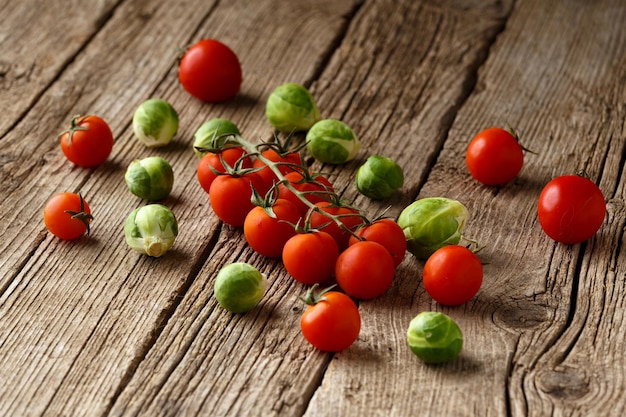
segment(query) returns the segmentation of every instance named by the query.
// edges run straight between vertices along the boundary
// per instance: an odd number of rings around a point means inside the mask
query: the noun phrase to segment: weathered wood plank
[[[0,16],[0,49],[2,53],[0,60],[0,103],[2,103],[2,118],[0,118],[0,139],[22,117],[75,56],[101,27],[116,5],[115,0],[106,0],[95,2],[88,7],[82,7],[86,3],[79,1],[57,0],[49,1],[28,0],[22,1],[4,2]]]
[[[22,167],[8,170],[7,196],[0,207],[3,220],[2,274],[0,302],[0,348],[2,359],[0,398],[0,414],[56,415],[69,412],[75,415],[106,414],[192,283],[214,245],[220,229],[195,178],[197,159],[191,151],[191,138],[196,128],[209,117],[227,117],[237,121],[248,135],[268,136],[271,132],[264,118],[264,97],[277,85],[288,80],[309,83],[342,32],[346,17],[357,4],[352,2],[300,3],[265,2],[216,4],[203,2],[126,2],[120,5],[116,13],[14,129],[3,139]],[[179,216],[180,234],[176,246],[164,259],[149,259],[132,252],[124,243],[121,227],[128,212],[142,203],[125,190],[123,175],[132,159],[153,154],[165,156],[175,168],[176,183],[172,194],[165,202]],[[246,76],[240,96],[231,102],[211,106],[189,97],[176,82],[175,48],[205,36],[219,37],[239,53]],[[58,150],[55,135],[71,114],[93,112],[109,121],[117,140],[113,155],[105,165],[92,171],[70,167]],[[64,190],[82,190],[96,216],[91,237],[74,242],[60,242],[45,233],[42,223],[28,219],[37,219],[49,195]],[[173,144],[166,149],[148,151],[132,137],[129,122],[136,105],[153,95],[168,98],[181,115],[181,129]],[[22,139],[26,134],[52,138],[38,148]],[[19,216],[14,207],[25,207]]]
[[[467,235],[485,244],[480,256],[485,262],[485,281],[478,298],[459,308],[443,308],[430,300],[421,287],[414,287],[422,264],[412,262],[399,274],[397,286],[383,299],[361,305],[362,314],[369,319],[361,335],[368,349],[348,350],[330,365],[321,388],[312,400],[309,414],[356,415],[365,408],[373,415],[392,415],[399,412],[427,410],[429,415],[622,415],[624,411],[624,365],[621,333],[615,330],[622,322],[624,263],[618,256],[624,241],[623,205],[624,109],[625,38],[622,29],[626,8],[617,0],[591,3],[518,1],[479,75],[478,86],[456,116],[445,145],[418,197],[441,195],[462,200],[474,215],[467,227]],[[583,167],[600,185],[608,199],[609,215],[600,233],[586,245],[568,246],[554,244],[542,233],[536,218],[536,201],[543,184],[556,175],[575,172]],[[497,189],[479,186],[470,178],[464,165],[464,153],[469,139],[482,128],[508,123],[521,129],[523,143],[540,154],[527,156],[527,163],[519,179]],[[446,366],[431,367],[420,364],[401,343],[410,319],[421,310],[442,310],[455,318],[465,333],[466,343],[461,359]],[[382,382],[375,376],[384,373],[395,376]]]
[[[24,34],[21,40],[43,44],[14,62],[38,62],[44,52],[57,51],[61,58],[36,76],[38,81],[10,86],[27,90],[4,122],[1,177],[4,188],[0,217],[0,415],[410,415],[622,415],[626,406],[624,395],[623,317],[625,260],[619,257],[625,238],[624,117],[626,61],[623,25],[626,7],[618,0],[592,2],[523,0],[518,2],[410,1],[285,2],[278,0],[218,2],[127,1],[106,4],[116,12],[84,24],[66,51],[42,28]],[[422,264],[409,257],[399,269],[395,284],[382,299],[360,303],[364,329],[355,346],[333,357],[313,350],[298,333],[303,288],[286,275],[279,262],[263,259],[247,249],[240,231],[219,225],[195,179],[195,158],[189,148],[194,129],[209,117],[231,117],[250,140],[270,136],[263,114],[264,98],[273,87],[287,80],[311,84],[324,116],[343,119],[356,129],[364,144],[356,161],[340,167],[316,166],[329,174],[344,198],[374,215],[390,203],[392,216],[416,197],[442,195],[463,200],[473,214],[466,233],[487,245],[480,254],[485,262],[485,283],[477,298],[460,308],[443,308],[430,300],[419,283]],[[166,258],[148,259],[128,250],[120,230],[127,213],[142,202],[126,193],[122,175],[131,159],[156,153],[170,159],[177,177],[173,195],[165,201],[178,215],[182,235]],[[557,246],[542,234],[535,216],[536,199],[543,184],[553,176],[583,167],[597,180],[608,198],[609,218],[600,233],[586,245]],[[175,48],[207,35],[222,38],[238,52],[244,67],[244,86],[238,99],[219,105],[207,105],[191,98],[176,83]],[[508,122],[520,129],[524,144],[534,150],[518,180],[496,189],[476,185],[462,162],[467,142],[479,129]],[[461,359],[445,366],[426,367],[405,347],[405,330],[413,315],[430,308],[452,314],[466,334],[466,345]],[[118,140],[111,161],[94,171],[71,167],[59,152],[55,137],[73,113],[96,112],[108,119]],[[259,307],[246,315],[230,315],[218,307],[211,293],[216,270],[234,260],[250,261],[271,277],[271,288]],[[92,237],[68,243],[49,237],[38,220],[42,206],[52,193],[80,189],[88,198],[96,216]],[[180,112],[181,130],[171,147],[149,152],[135,141],[128,124],[135,106],[150,96],[167,97]],[[405,168],[407,186],[389,202],[372,202],[357,194],[352,182],[355,169],[371,152],[391,156]],[[18,21],[33,17],[10,1],[2,14]],[[46,17],[38,16],[44,27],[52,27]]]
[[[277,263],[264,261],[246,248],[240,233],[226,228],[216,252],[202,270],[161,335],[112,409],[112,415],[247,415],[302,415],[331,356],[319,354],[300,337],[298,321],[303,307],[297,296],[303,295],[304,287],[293,282]],[[381,152],[398,159],[406,167],[407,186],[394,202],[394,209],[411,201],[446,133],[415,122],[416,117],[440,124],[442,114],[449,116],[467,92],[467,85],[502,21],[494,8],[492,18],[463,17],[450,9],[431,8],[422,4],[391,4],[385,1],[364,3],[340,47],[313,88],[324,116],[340,118],[353,125],[362,138],[364,149],[358,160],[340,167],[317,167],[329,174],[345,198],[352,201],[356,195],[352,179],[354,170],[371,152]],[[330,397],[314,401],[310,415],[350,415],[349,411],[336,406],[350,400],[352,392],[365,392],[368,404],[358,410],[378,410],[379,393],[366,392],[357,380],[369,381],[388,398],[393,388],[404,381],[380,368],[387,363],[372,345],[389,334],[389,323],[366,309],[363,316],[367,326],[380,325],[375,334],[366,333],[348,352],[334,357],[330,368],[360,366],[364,374],[376,370],[368,376],[361,374],[354,381],[338,381],[335,376],[325,377],[323,391]],[[211,286],[218,269],[236,259],[262,266],[272,282],[267,296],[256,310],[244,316],[231,315],[220,309],[212,297]],[[375,214],[384,205],[357,198],[358,203]],[[397,298],[384,297],[381,308],[389,314],[389,309],[398,307]],[[469,35],[481,38],[468,50],[465,46]],[[404,337],[387,340],[390,345],[404,346]],[[412,295],[417,289],[416,280],[410,280],[408,292]],[[415,409],[403,403],[408,414]],[[472,29],[463,28],[471,21]]]

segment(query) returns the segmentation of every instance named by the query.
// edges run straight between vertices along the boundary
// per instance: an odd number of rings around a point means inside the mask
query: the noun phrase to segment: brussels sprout
[[[141,253],[156,257],[160,257],[173,245],[178,233],[178,226],[177,221],[172,211],[168,208],[159,204],[150,204],[145,206],[135,209],[128,217],[124,225],[124,231],[127,244],[133,249]]]
[[[174,175],[171,165],[164,159],[158,156],[155,156],[133,161],[129,166],[125,175],[125,181],[131,193],[143,199],[154,201],[160,200],[168,196],[172,189],[174,180]]]
[[[407,249],[419,259],[427,259],[434,251],[448,244],[458,244],[469,213],[465,206],[456,200],[440,197],[433,197],[417,200],[405,208],[401,213],[397,222],[404,232],[407,239]]]
[[[320,114],[316,103],[310,92],[302,85],[295,83],[286,83],[277,87],[269,96],[266,105],[266,116],[271,125],[283,133],[290,133],[298,131],[305,131],[311,128],[313,124],[320,120]]]
[[[389,197],[404,185],[404,176],[402,168],[390,158],[378,155],[372,155],[367,160],[358,170],[356,174],[356,186],[359,192],[368,197],[374,199],[384,199]]]
[[[259,303],[265,292],[268,286],[268,279],[254,267],[246,263],[240,262],[236,262],[225,266],[219,271],[214,284],[214,294],[219,304],[225,309],[234,313],[243,313],[252,309]]]
[[[199,158],[203,157],[205,153],[198,149],[213,149],[220,148],[228,139],[227,135],[240,135],[240,131],[234,123],[229,120],[221,118],[216,118],[208,121],[201,125],[196,131],[194,135],[194,140],[193,144],[194,152]]]
[[[407,330],[407,342],[412,352],[426,363],[441,363],[450,361],[458,357],[462,349],[463,343],[463,336],[460,329],[453,319],[443,313],[435,312],[422,312],[412,319]]]
[[[143,102],[136,110],[133,117],[133,129],[136,136],[142,143],[148,147],[160,147],[169,144],[178,131],[179,121],[178,115],[174,108],[167,102],[161,99],[155,98]]]
[[[335,164],[340,164],[353,160],[360,148],[360,143],[353,131],[348,125],[338,120],[332,119],[324,119],[314,124],[306,135],[307,147],[308,152],[317,160],[324,163]]]

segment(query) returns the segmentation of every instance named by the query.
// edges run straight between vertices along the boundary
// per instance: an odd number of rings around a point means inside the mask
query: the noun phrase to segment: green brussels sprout
[[[461,330],[453,319],[443,313],[435,312],[422,312],[412,319],[407,330],[407,343],[413,353],[426,363],[441,363],[450,361],[458,357],[462,349],[463,343],[463,336]]]
[[[320,120],[320,113],[316,103],[310,92],[302,85],[295,83],[286,83],[277,87],[270,95],[266,103],[266,116],[271,125],[281,132],[286,133],[290,133],[298,131],[305,131],[311,128],[313,124]]]
[[[432,197],[418,200],[406,207],[401,213],[397,222],[404,232],[407,240],[407,249],[419,259],[426,259],[439,248],[451,244],[458,244],[469,213],[465,206],[458,201],[441,197]]]
[[[228,141],[228,137],[225,135],[241,135],[240,131],[234,123],[229,120],[221,118],[216,118],[208,121],[201,125],[195,132],[193,145],[194,153],[201,159],[205,153],[201,149],[216,149],[221,147]]]
[[[129,166],[125,174],[125,181],[131,193],[143,199],[154,201],[160,200],[168,196],[172,189],[174,180],[174,175],[171,165],[164,159],[158,156],[155,156],[133,161]]]
[[[151,148],[164,146],[169,144],[178,131],[179,123],[178,115],[174,108],[165,100],[154,98],[143,102],[136,110],[133,117],[133,129],[136,136],[144,145]]]
[[[214,284],[214,294],[219,304],[225,309],[233,313],[243,313],[252,309],[259,303],[265,292],[269,284],[267,278],[254,267],[244,262],[237,262],[225,266],[219,271]]]
[[[390,158],[378,155],[371,155],[366,161],[357,171],[355,180],[358,191],[367,197],[378,200],[388,198],[400,188],[403,186],[404,180],[403,169]]]
[[[331,164],[340,164],[353,160],[360,148],[360,142],[351,128],[346,124],[338,120],[332,119],[325,119],[316,123],[311,127],[306,136],[306,147],[309,153],[316,159],[321,162]]]
[[[150,204],[133,210],[125,222],[124,227],[125,238],[128,245],[133,249],[141,253],[156,257],[162,256],[173,245],[178,234],[178,226],[177,221],[172,211],[168,208],[160,204]]]

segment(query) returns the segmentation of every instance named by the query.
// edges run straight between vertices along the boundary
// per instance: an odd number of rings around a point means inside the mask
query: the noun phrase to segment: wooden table
[[[5,0],[0,7],[0,182],[0,415],[5,416],[566,416],[622,416],[626,410],[625,297],[626,260],[621,253],[625,243],[626,4],[621,0],[575,1],[354,0],[156,1],[124,0]],[[479,294],[467,304],[449,309],[432,301],[421,285],[422,262],[408,255],[397,271],[392,288],[383,297],[359,303],[363,326],[358,341],[337,355],[316,351],[299,334],[303,287],[288,276],[279,261],[264,259],[247,247],[241,230],[220,223],[194,176],[198,160],[192,151],[193,132],[205,121],[220,116],[236,122],[245,137],[259,142],[273,135],[264,113],[266,97],[277,86],[290,80],[310,87],[324,117],[341,119],[354,128],[364,145],[355,160],[342,166],[311,166],[326,173],[344,199],[372,216],[389,205],[392,218],[418,197],[443,196],[463,201],[472,214],[464,232],[484,244],[485,279]],[[163,202],[178,215],[180,232],[174,248],[162,258],[149,258],[128,248],[121,227],[129,212],[145,203],[129,193],[123,181],[126,168],[134,158],[161,155],[173,165],[176,179],[172,194]],[[550,178],[584,169],[605,193],[608,213],[601,230],[587,243],[569,246],[555,243],[542,232],[535,213],[538,195]],[[245,78],[239,96],[225,103],[209,104],[190,97],[177,82],[177,49],[205,37],[219,38],[237,52]],[[463,156],[469,140],[483,128],[508,124],[518,128],[525,147],[532,149],[518,178],[502,187],[480,186],[467,172]],[[466,339],[459,359],[439,367],[424,365],[406,346],[406,330],[411,317],[426,310],[443,311],[456,319]],[[75,114],[95,113],[108,120],[117,141],[109,161],[94,170],[75,167],[63,157],[56,138]],[[245,315],[232,315],[218,306],[212,292],[216,271],[232,261],[248,261],[270,277],[270,288],[258,307]],[[51,195],[64,191],[82,192],[95,215],[91,235],[67,243],[46,232],[41,209]],[[150,97],[165,97],[180,114],[180,132],[168,147],[150,150],[135,140],[130,122],[136,106]],[[403,167],[406,179],[403,189],[388,201],[375,202],[359,194],[354,185],[355,171],[368,155],[378,153],[393,158]]]

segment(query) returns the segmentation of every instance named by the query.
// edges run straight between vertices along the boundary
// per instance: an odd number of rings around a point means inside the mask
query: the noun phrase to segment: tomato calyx
[[[314,305],[327,300],[325,294],[327,293],[338,285],[334,284],[322,290],[318,291],[319,285],[317,282],[308,289],[304,297],[300,297],[301,300],[308,305]]]
[[[292,146],[292,142],[294,137],[294,133],[292,131],[283,142],[275,132],[273,135],[273,140],[263,142],[256,147],[260,153],[265,150],[270,149],[277,153],[280,157],[284,158],[291,154],[300,153],[306,146],[306,141],[296,146]],[[294,166],[298,168],[302,168],[299,165],[287,162],[286,163],[278,162],[277,164],[281,165]]]
[[[60,133],[58,137],[61,138],[64,134],[68,134],[67,141],[67,145],[70,146],[72,142],[72,138],[73,134],[77,131],[88,131],[88,128],[80,125],[88,116],[74,115],[71,120],[70,128]]]
[[[209,168],[216,176],[227,175],[234,177],[241,177],[251,173],[258,172],[261,168],[244,168],[243,165],[245,160],[251,156],[249,154],[245,153],[235,161],[235,163],[231,165],[222,156],[221,152],[216,152],[224,169],[223,172],[210,165],[209,164]]]
[[[275,219],[278,217],[275,212],[273,208],[276,203],[278,199],[278,191],[276,187],[272,187],[265,195],[266,196],[261,196],[254,186],[250,183],[252,190],[251,201],[253,205],[261,207],[269,217]],[[294,227],[297,225],[293,225]]]
[[[82,222],[85,226],[87,235],[89,235],[90,231],[90,221],[95,218],[89,213],[85,212],[85,202],[81,194],[78,193],[80,204],[79,212],[71,210],[65,210],[64,212],[70,215],[72,219],[77,219]]]
[[[515,140],[516,140],[523,151],[530,153],[534,155],[538,155],[538,153],[531,150],[527,148],[521,143],[520,138],[518,133],[511,125],[507,123],[506,125],[506,129],[505,130],[511,134]]]

